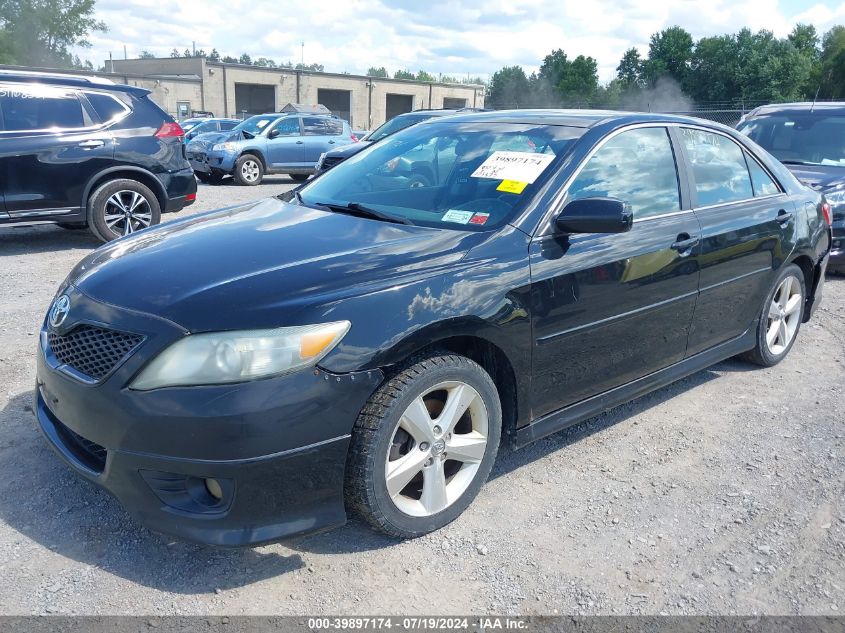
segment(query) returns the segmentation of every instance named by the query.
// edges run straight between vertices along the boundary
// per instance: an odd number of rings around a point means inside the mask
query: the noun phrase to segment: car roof
[[[140,94],[149,94],[150,91],[139,87],[116,83],[103,77],[58,73],[49,73],[37,71],[13,70],[2,69],[0,73],[0,81],[35,84],[43,84],[79,88],[94,88],[100,90],[115,90]]]
[[[821,115],[832,115],[845,116],[845,102],[840,101],[838,102],[802,102],[775,104],[764,105],[754,109],[745,118],[774,114],[801,114],[818,113]]]
[[[528,110],[505,110],[455,114],[450,120],[482,122],[565,126],[583,128],[590,128],[603,123],[615,123],[619,125],[654,122],[677,123],[704,126],[734,132],[733,129],[712,121],[686,116],[669,114],[598,110],[532,109]]]

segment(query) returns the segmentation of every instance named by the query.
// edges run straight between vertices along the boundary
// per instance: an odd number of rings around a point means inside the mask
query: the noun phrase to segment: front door
[[[114,149],[111,135],[94,120],[95,113],[88,111],[76,91],[35,84],[0,84],[0,107],[2,111],[3,129],[0,133],[0,173],[2,177],[6,209],[12,218],[78,215],[84,212],[83,190],[90,178],[112,165]]]
[[[746,151],[726,134],[695,128],[680,128],[679,134],[692,179],[692,196],[696,214],[702,230],[700,294],[690,334],[688,354],[691,355],[741,335],[750,327],[757,316],[765,294],[770,290],[779,263],[788,257],[795,243],[795,209],[792,202],[763,167]]]
[[[637,127],[614,135],[589,158],[570,186],[565,201],[591,197],[615,197],[631,204],[634,220],[632,231],[620,234],[544,235],[531,241],[530,256],[532,287],[532,317],[534,338],[532,396],[532,414],[535,418],[683,360],[698,287],[698,222],[682,196],[672,143],[666,127]]]
[[[303,161],[303,153],[304,143],[301,133],[299,116],[288,116],[278,120],[267,132],[267,148],[268,160],[273,169],[299,167]]]

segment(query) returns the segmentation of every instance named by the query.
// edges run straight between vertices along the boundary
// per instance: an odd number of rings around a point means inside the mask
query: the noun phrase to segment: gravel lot
[[[824,303],[814,322],[804,326],[788,360],[768,371],[731,360],[518,452],[501,455],[490,481],[465,516],[439,532],[411,542],[395,542],[354,521],[340,530],[291,543],[239,550],[221,550],[177,542],[139,528],[110,496],[72,474],[50,450],[36,429],[31,408],[37,330],[56,287],[75,263],[98,243],[86,232],[42,226],[0,230],[0,614],[156,614],[419,613],[754,614],[834,614],[845,609],[845,471],[843,462],[845,379],[845,278],[829,278]],[[293,184],[280,176],[257,188],[200,186],[198,203],[176,217],[279,193]]]

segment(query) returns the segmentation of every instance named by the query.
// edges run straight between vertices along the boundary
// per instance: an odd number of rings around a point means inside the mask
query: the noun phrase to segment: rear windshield
[[[438,121],[406,129],[346,160],[301,190],[300,199],[303,204],[316,207],[359,205],[418,225],[477,231],[495,228],[509,221],[521,209],[541,184],[553,174],[562,157],[584,130],[565,126],[480,122],[460,122]]]
[[[738,127],[744,133],[783,163],[845,167],[845,116],[832,116],[815,113],[806,114],[774,115],[758,117],[748,120]]]

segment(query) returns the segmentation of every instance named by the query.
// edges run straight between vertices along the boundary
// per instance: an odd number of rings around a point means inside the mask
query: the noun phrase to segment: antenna
[[[812,113],[814,109],[819,93],[821,87],[821,83],[820,83],[816,90],[814,98],[809,112]]]

